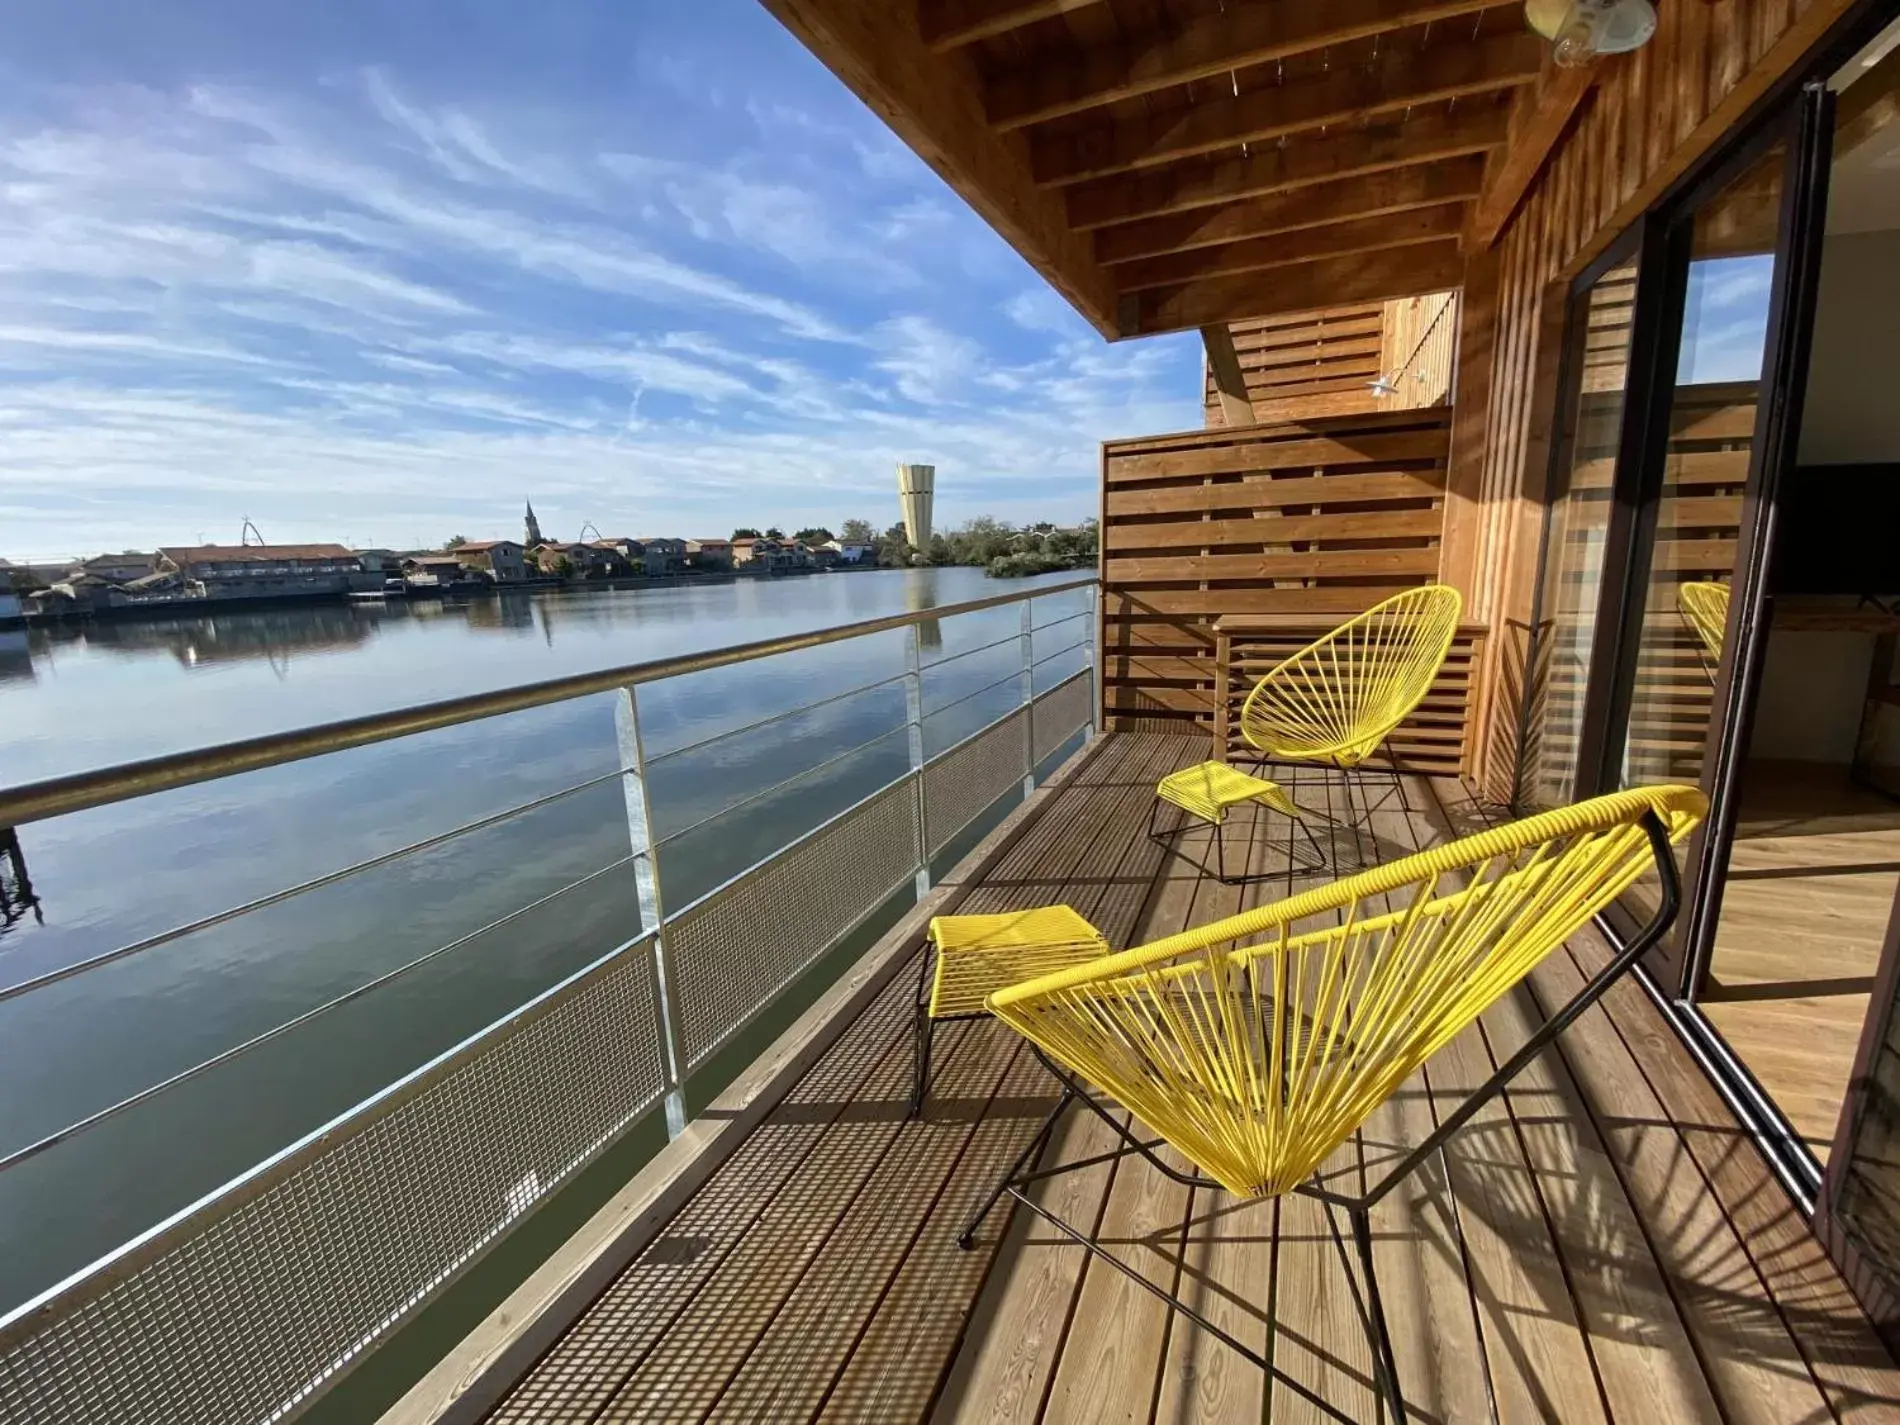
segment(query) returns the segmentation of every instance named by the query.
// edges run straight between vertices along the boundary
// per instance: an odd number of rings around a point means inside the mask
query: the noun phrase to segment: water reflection
[[[589,781],[599,784],[539,809],[0,1004],[0,1155],[453,943],[453,951],[0,1176],[0,1310],[44,1287],[358,1101],[637,932],[639,922],[613,712],[620,694],[603,694],[32,824],[32,895],[46,922],[18,916],[0,944],[0,986],[63,968]],[[31,631],[25,679],[0,688],[6,783],[395,706],[1007,592],[971,569],[812,577],[620,593],[328,605]],[[642,686],[639,694],[669,906],[682,906],[903,772],[904,634],[898,631]],[[1021,700],[1020,610],[1009,606],[925,626],[926,750],[947,748]],[[1079,669],[1077,594],[1037,600],[1037,688]]]
[[[32,681],[35,677],[34,659],[26,631],[18,629],[0,629],[0,681]]]
[[[0,829],[0,935],[4,935],[30,912],[37,923],[44,924],[43,908],[29,875],[22,846],[17,831],[11,828]]]

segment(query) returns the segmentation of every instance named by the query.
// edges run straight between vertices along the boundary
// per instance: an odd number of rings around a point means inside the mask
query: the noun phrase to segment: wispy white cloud
[[[945,520],[982,512],[1071,518],[1091,509],[1099,439],[1198,423],[1198,363],[1190,342],[1171,339],[1107,348],[909,152],[818,69],[734,54],[731,28],[641,59],[637,85],[570,94],[558,83],[507,85],[397,58],[232,79],[198,66],[189,84],[137,74],[111,85],[46,83],[0,100],[0,486],[8,502],[4,554],[64,553],[195,536],[251,512],[277,537],[381,538],[508,530],[524,489],[558,522],[661,528],[890,516],[889,469],[899,458],[936,461]]]

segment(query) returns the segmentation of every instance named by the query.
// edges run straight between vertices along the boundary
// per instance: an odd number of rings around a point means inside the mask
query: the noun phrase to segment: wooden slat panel
[[[1337,545],[1344,542],[1408,537],[1425,538],[1435,536],[1443,520],[1440,511],[1429,509],[1388,512],[1340,512],[1303,515],[1272,513],[1256,518],[1219,520],[1184,520],[1110,525],[1104,535],[1104,545],[1111,556],[1118,551],[1136,549],[1190,548],[1314,541]],[[1147,577],[1178,577],[1154,574]]]
[[[1116,721],[1173,721],[1211,733],[1219,710],[1232,698],[1221,694],[1212,624],[1224,616],[1253,613],[1294,619],[1290,626],[1251,631],[1232,645],[1234,677],[1254,677],[1349,614],[1436,575],[1450,415],[1432,410],[1111,443],[1105,449],[1104,700]],[[1474,629],[1447,664],[1441,683],[1400,734],[1406,750],[1428,757],[1433,771],[1459,767],[1474,651],[1482,629]],[[1238,327],[1235,341],[1298,329],[1285,323]]]
[[[1293,506],[1431,499],[1443,494],[1442,476],[1435,469],[1415,473],[1407,471],[1283,478],[1255,476],[1209,482],[1131,489],[1119,497],[1120,508],[1129,516],[1165,513],[1206,513],[1237,510],[1269,510]]]

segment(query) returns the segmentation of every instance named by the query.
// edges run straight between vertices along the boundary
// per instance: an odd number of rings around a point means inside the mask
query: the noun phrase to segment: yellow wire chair
[[[1683,582],[1677,589],[1678,611],[1700,640],[1705,670],[1713,683],[1722,657],[1730,600],[1730,587],[1718,581]]]
[[[1432,584],[1405,591],[1372,606],[1268,670],[1243,702],[1239,723],[1242,738],[1262,755],[1261,763],[1314,761],[1350,772],[1384,745],[1397,793],[1404,802],[1404,784],[1388,737],[1425,697],[1449,653],[1462,613],[1462,597],[1449,585]],[[1347,778],[1347,797],[1351,805],[1352,779]]]
[[[1336,1224],[1332,1229],[1372,1347],[1380,1392],[1396,1422],[1406,1419],[1371,1256],[1369,1211],[1508,1083],[1668,930],[1680,895],[1671,844],[1686,837],[1706,813],[1706,799],[1692,786],[1658,786],[1623,791],[1502,826],[1165,939],[1013,985],[988,996],[990,1011],[1026,1037],[1062,1085],[1062,1096],[1036,1135],[958,1235],[966,1249],[990,1209],[1007,1193],[1275,1377],[1271,1363],[1036,1202],[1027,1189],[1036,1181],[1138,1152],[1175,1181],[1206,1187],[1208,1178],[1244,1200],[1300,1192],[1347,1212],[1356,1246],[1362,1295]],[[1416,1148],[1360,1196],[1337,1193],[1312,1180],[1317,1169],[1423,1064],[1652,866],[1662,882],[1659,908],[1644,929]],[[1101,1115],[1122,1141],[1107,1154],[1034,1172],[1031,1167],[1064,1111],[1078,1103]],[[1160,1135],[1148,1141],[1120,1123],[1115,1104]],[[1155,1154],[1165,1142],[1193,1167],[1184,1173]]]

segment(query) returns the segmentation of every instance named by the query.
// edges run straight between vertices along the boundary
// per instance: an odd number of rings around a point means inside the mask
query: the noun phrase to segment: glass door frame
[[[1833,96],[1822,83],[1809,82],[1764,109],[1688,182],[1654,208],[1570,284],[1566,320],[1574,330],[1587,311],[1589,292],[1604,273],[1635,258],[1637,268],[1627,377],[1577,753],[1575,797],[1611,792],[1620,784],[1625,737],[1636,692],[1638,657],[1668,461],[1668,439],[1686,309],[1697,213],[1780,143],[1787,144],[1760,390],[1731,580],[1736,598],[1716,675],[1700,784],[1711,800],[1711,815],[1692,843],[1685,869],[1684,910],[1672,935],[1645,965],[1667,997],[1693,1003],[1706,978],[1735,820],[1738,786],[1765,651],[1766,579],[1781,472],[1794,460],[1816,294],[1832,135]],[[1574,340],[1567,338],[1560,379],[1563,439],[1554,443],[1545,499],[1556,487],[1574,435]],[[1613,929],[1632,935],[1636,919],[1617,905],[1608,913]],[[1541,630],[1542,572],[1550,553],[1546,531],[1532,628]]]

